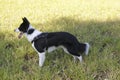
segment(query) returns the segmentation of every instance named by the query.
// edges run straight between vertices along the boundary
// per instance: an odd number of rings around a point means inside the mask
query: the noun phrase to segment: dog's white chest
[[[37,30],[36,30],[31,34],[26,34],[26,36],[29,42],[31,42],[37,35],[41,34],[41,32]]]

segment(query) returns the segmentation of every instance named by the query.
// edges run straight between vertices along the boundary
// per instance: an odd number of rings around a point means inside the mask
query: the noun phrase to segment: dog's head
[[[21,38],[24,33],[28,33],[27,32],[29,28],[30,24],[26,17],[25,17],[21,19],[23,20],[23,21],[18,28],[13,31],[17,32],[21,32],[20,33],[18,37],[19,38]]]

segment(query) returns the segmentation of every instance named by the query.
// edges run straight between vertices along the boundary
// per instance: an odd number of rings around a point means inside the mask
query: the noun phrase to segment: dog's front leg
[[[41,52],[43,53],[38,53],[39,55],[39,66],[42,67],[44,63],[45,59],[45,52]]]

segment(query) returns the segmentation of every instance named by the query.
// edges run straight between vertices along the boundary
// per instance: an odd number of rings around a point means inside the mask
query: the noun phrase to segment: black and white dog
[[[88,43],[79,43],[75,36],[72,35],[72,34],[65,32],[41,32],[33,28],[30,23],[27,19],[27,18],[24,17],[22,20],[23,20],[23,24],[22,22],[20,26],[18,27],[20,28],[15,29],[15,32],[20,32],[19,36],[17,37],[21,38],[24,33],[27,38],[30,43],[31,41],[32,46],[37,52],[39,56],[39,66],[43,66],[43,64],[45,60],[45,56],[46,52],[50,52],[54,50],[58,47],[64,48],[62,49],[67,53],[71,54],[74,58],[74,59],[78,59],[77,58],[81,61],[79,62],[82,62],[82,53],[85,53],[87,56],[89,51],[89,47],[90,47]]]

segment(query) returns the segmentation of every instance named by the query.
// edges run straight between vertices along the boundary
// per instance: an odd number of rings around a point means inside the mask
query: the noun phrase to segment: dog
[[[20,33],[18,37],[19,38],[21,38],[24,33],[30,43],[32,44],[32,46],[38,54],[39,56],[39,66],[42,67],[44,63],[46,57],[45,56],[46,52],[48,52],[48,53],[53,51],[54,50],[59,47],[63,48],[63,49],[66,53],[71,54],[74,58],[74,60],[79,59],[80,62],[82,62],[82,55],[84,52],[87,56],[88,54],[90,45],[88,44],[90,43],[80,43],[77,39],[76,37],[71,34],[67,32],[43,32],[39,31],[32,27],[32,26],[26,17],[22,18],[23,21],[18,28],[13,31],[17,32],[21,32]]]

